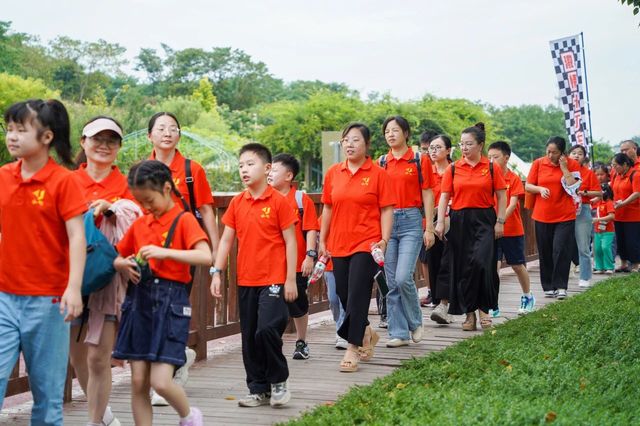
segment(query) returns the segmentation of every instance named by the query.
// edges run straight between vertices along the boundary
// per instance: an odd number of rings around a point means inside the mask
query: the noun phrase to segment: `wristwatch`
[[[316,250],[307,250],[306,255],[313,258],[316,258],[318,254]]]
[[[215,267],[211,267],[209,271],[209,274],[212,276],[217,273],[221,273],[222,272],[221,269]]]
[[[499,224],[503,224],[505,223],[505,219],[501,218],[497,218],[496,222]]]

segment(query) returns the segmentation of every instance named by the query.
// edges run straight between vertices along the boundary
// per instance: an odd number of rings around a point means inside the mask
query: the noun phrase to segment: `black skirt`
[[[499,278],[497,272],[497,262],[495,246],[494,229],[496,221],[496,215],[493,208],[468,208],[470,209],[452,210],[450,214],[451,222],[450,230],[447,235],[450,267],[449,281],[450,287],[449,313],[458,315],[472,312],[479,309],[486,313],[491,309],[498,309]]]

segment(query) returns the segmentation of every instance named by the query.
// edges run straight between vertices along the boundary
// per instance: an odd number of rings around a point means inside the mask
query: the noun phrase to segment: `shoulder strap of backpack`
[[[494,172],[493,161],[490,160],[489,169],[490,174],[491,178],[492,190],[492,195],[496,194],[495,193],[494,184]],[[508,203],[508,200],[507,201]]]
[[[186,182],[189,195],[189,202],[190,210],[193,214],[197,216],[196,211],[196,206],[194,190],[194,180],[192,174],[191,159],[185,159],[185,182]]]
[[[378,161],[379,166],[385,169],[387,164],[386,157],[387,157],[386,154],[385,155],[381,155]]]
[[[303,191],[299,190],[295,190],[295,198],[298,208],[298,210],[300,214],[300,219],[302,222],[303,211],[304,213],[303,198]]]
[[[175,231],[176,228],[180,218],[185,212],[186,211],[181,211],[176,217],[173,221],[168,232],[165,242],[163,246],[164,248],[168,248],[172,242]]]
[[[416,163],[417,173],[420,188],[422,188],[423,180],[422,172],[421,167],[421,156],[420,152],[415,152],[414,158],[408,162],[412,163]]]

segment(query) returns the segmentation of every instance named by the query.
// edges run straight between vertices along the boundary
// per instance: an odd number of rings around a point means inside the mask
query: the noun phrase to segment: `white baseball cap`
[[[85,126],[82,131],[82,136],[87,137],[92,137],[100,132],[105,130],[109,130],[114,132],[122,138],[123,138],[122,130],[113,120],[106,118],[98,118]]]

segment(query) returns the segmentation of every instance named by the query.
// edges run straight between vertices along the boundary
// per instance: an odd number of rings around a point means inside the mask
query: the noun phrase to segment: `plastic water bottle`
[[[380,266],[384,266],[384,254],[381,248],[374,243],[371,243],[370,247],[372,256],[375,262]]]
[[[599,222],[598,226],[598,230],[601,231],[605,231],[606,229],[607,224],[604,222]]]
[[[326,264],[328,263],[330,256],[325,254],[320,257],[316,263],[312,272],[308,279],[308,284],[312,284],[318,281],[322,276],[326,268]]]

